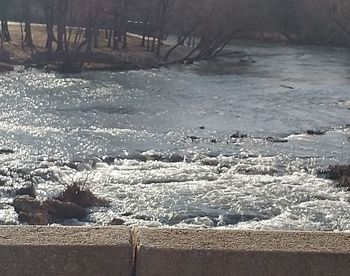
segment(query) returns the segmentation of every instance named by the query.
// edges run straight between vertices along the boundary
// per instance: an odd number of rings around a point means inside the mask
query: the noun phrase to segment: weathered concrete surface
[[[131,242],[131,234],[130,229],[123,227],[98,228],[58,227],[0,227],[0,275],[10,275],[8,276],[25,275],[77,275],[81,276],[90,275],[131,275],[133,257],[133,248]]]
[[[289,275],[293,276],[312,275],[346,276],[350,275],[350,234],[331,233],[291,232],[275,232],[192,230],[157,229],[137,228],[135,234],[135,238],[137,246],[136,272],[138,276],[158,275],[177,276],[234,275],[240,276]]]
[[[177,275],[181,276],[230,275],[244,276],[285,275],[323,275],[346,276],[350,275],[350,233],[274,232],[219,230],[195,230],[136,228],[132,231],[125,227],[92,228],[70,227],[35,227],[22,226],[18,227],[0,227],[0,275],[58,275],[62,276],[69,275],[121,275],[146,276],[151,275],[170,276]],[[136,262],[133,257],[133,249],[136,245]]]

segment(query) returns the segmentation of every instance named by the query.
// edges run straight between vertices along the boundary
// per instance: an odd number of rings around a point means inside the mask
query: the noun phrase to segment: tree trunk
[[[98,41],[99,35],[99,31],[100,30],[96,29],[94,31],[94,48],[98,48],[99,44]]]
[[[32,2],[28,0],[23,2],[23,7],[22,5],[23,11],[23,15],[25,23],[24,32],[25,32],[24,43],[27,47],[34,48],[34,45],[32,37],[31,20],[30,21],[31,14],[31,10],[30,10]]]
[[[61,24],[57,26],[57,51],[63,51],[64,47],[64,42],[65,26]]]
[[[54,1],[42,0],[41,2],[43,10],[45,15],[46,23],[46,28],[47,38],[45,48],[49,51],[47,52],[51,53],[53,49],[53,42],[55,42],[56,41],[54,33],[54,10],[55,8]]]
[[[57,30],[57,51],[63,51],[65,47],[65,43],[66,25],[66,17],[68,8],[68,4],[67,0],[59,0],[57,3],[57,13],[58,17]]]
[[[1,25],[3,40],[5,42],[10,42],[11,40],[11,36],[9,31],[8,22],[8,21],[3,20],[1,21]]]
[[[127,49],[127,37],[128,21],[129,3],[129,1],[128,0],[124,0],[123,7],[121,15],[121,34],[123,43],[122,48],[123,49]]]
[[[34,48],[34,45],[32,37],[32,32],[31,25],[30,21],[26,21],[25,24],[25,36],[24,41],[27,47]]]
[[[114,51],[118,51],[119,49],[120,33],[119,15],[115,15],[114,21],[113,36],[113,49]]]
[[[53,47],[53,43],[55,40],[54,31],[54,27],[53,23],[49,22],[47,22],[46,30],[47,34],[47,38],[46,45],[45,44],[46,50],[47,48],[49,52],[52,52]]]
[[[141,45],[139,46],[144,47],[145,47],[146,37],[146,35],[144,34],[142,36]]]
[[[179,41],[178,42],[178,43],[171,48],[166,54],[164,58],[164,61],[168,61],[169,58],[172,52],[181,45],[183,45],[184,41],[185,41],[187,36],[185,36]]]
[[[150,51],[150,37],[148,34],[147,43],[147,51]]]
[[[159,9],[158,18],[158,27],[157,40],[156,57],[159,58],[160,56],[160,54],[162,42],[164,38],[165,32],[165,27],[167,18],[167,13],[169,8],[169,4],[170,4],[169,0],[160,0],[159,5],[160,5]]]
[[[155,51],[156,39],[155,34],[152,41],[152,45],[151,50],[153,53]]]
[[[23,22],[20,22],[21,36],[21,42],[22,50],[24,47],[24,35],[23,26]]]
[[[114,30],[109,30],[108,33],[108,42],[107,47],[111,48],[112,46],[113,31]]]
[[[85,33],[85,37],[87,41],[87,49],[86,49],[88,53],[92,52],[92,45],[93,35],[93,31],[91,27],[87,27],[89,28],[86,28]]]
[[[118,51],[119,49],[119,34],[117,30],[114,30],[113,33],[113,49],[114,51]]]

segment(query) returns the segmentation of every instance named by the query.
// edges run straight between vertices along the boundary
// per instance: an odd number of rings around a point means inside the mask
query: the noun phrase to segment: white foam
[[[129,224],[154,225],[161,225],[174,224],[179,226],[190,225],[206,227],[224,226],[223,217],[238,215],[237,221],[231,221],[230,227],[253,229],[339,230],[343,231],[350,230],[350,198],[348,192],[335,186],[333,182],[319,178],[311,173],[299,171],[302,161],[294,161],[294,165],[287,168],[281,166],[279,157],[237,159],[233,157],[226,157],[218,156],[214,166],[210,165],[203,165],[203,160],[197,157],[195,162],[168,163],[157,161],[142,162],[134,160],[118,160],[111,166],[99,164],[88,179],[86,185],[98,195],[111,201],[111,209],[93,212],[91,218],[98,224],[107,224],[114,218],[129,212],[129,216],[123,218]],[[53,182],[47,182],[39,186],[39,190],[47,192],[46,196],[59,191],[61,187]],[[75,177],[84,178],[87,172],[74,172]],[[221,165],[226,165],[226,170],[218,170]],[[243,218],[241,222],[239,216]]]

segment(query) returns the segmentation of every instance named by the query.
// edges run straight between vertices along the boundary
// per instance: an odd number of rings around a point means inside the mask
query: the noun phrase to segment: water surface
[[[93,209],[85,222],[66,221],[67,224],[107,224],[115,217],[122,218],[128,223],[155,226],[171,225],[191,227],[222,227],[263,229],[350,230],[350,197],[348,191],[336,187],[335,183],[317,176],[317,171],[332,164],[349,163],[350,108],[349,75],[350,55],[345,49],[332,48],[244,43],[238,42],[233,49],[246,51],[255,62],[237,64],[237,60],[228,57],[192,65],[141,71],[119,72],[86,72],[80,75],[63,75],[34,70],[8,73],[0,76],[0,148],[12,148],[16,154],[0,155],[2,176],[0,221],[9,224],[19,223],[11,205],[15,188],[21,186],[25,180],[21,177],[10,177],[8,172],[19,168],[26,174],[34,175],[37,180],[38,195],[43,198],[57,194],[66,183],[80,179],[99,196],[112,200],[111,208]],[[307,135],[308,130],[323,130],[326,135]],[[74,160],[79,170],[69,168]]]

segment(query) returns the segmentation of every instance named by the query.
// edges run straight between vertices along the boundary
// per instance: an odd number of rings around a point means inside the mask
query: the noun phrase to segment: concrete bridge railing
[[[326,275],[335,276],[342,275],[346,276],[350,275],[350,233],[301,232],[214,230],[194,230],[155,228],[137,228],[132,229],[125,227],[90,228],[70,227],[34,227],[21,226],[17,227],[0,227],[0,275],[105,275],[147,276],[152,275],[170,276],[177,275],[181,276],[212,275],[260,275]]]

